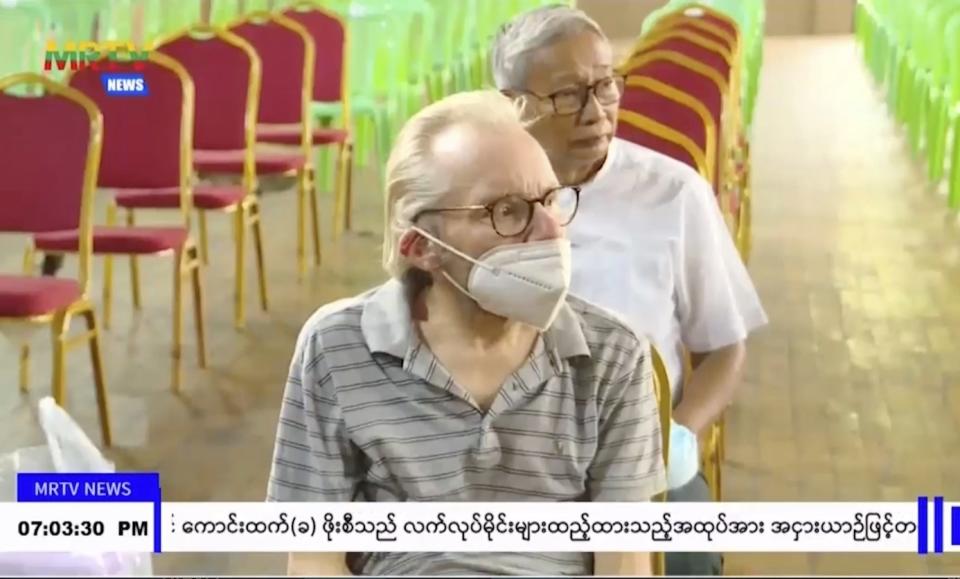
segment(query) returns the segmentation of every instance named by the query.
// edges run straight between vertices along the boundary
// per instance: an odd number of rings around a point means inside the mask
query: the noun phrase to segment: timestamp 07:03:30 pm
[[[71,521],[67,520],[61,521],[22,520],[17,523],[17,533],[23,537],[96,537],[105,535],[106,530],[104,521]],[[148,521],[122,521],[117,521],[117,536],[149,536],[150,528]]]

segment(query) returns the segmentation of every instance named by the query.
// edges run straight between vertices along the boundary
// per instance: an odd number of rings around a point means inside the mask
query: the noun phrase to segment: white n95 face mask
[[[667,472],[667,482],[669,490],[674,490],[686,485],[698,475],[700,466],[697,436],[686,427],[671,420],[670,433],[670,442]]]
[[[532,326],[542,331],[548,329],[555,319],[565,301],[571,281],[571,251],[569,241],[561,238],[541,241],[503,245],[494,248],[477,258],[471,257],[420,229],[415,227],[418,233],[473,264],[468,279],[467,288],[463,288],[444,271],[443,275],[458,289],[477,303],[480,308],[491,313]]]

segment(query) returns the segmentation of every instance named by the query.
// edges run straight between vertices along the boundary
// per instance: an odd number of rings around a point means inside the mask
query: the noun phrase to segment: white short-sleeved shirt
[[[621,316],[637,333],[648,337],[663,355],[675,399],[683,382],[683,347],[694,352],[710,351],[744,340],[750,332],[766,324],[768,320],[752,282],[727,229],[710,184],[693,169],[669,157],[621,139],[613,139],[603,168],[582,190],[578,213],[568,228],[573,254],[573,275],[571,292]]]

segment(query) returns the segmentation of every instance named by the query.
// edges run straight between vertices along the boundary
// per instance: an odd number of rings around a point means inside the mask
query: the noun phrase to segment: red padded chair
[[[716,163],[713,171],[715,186],[715,191],[731,232],[736,232],[737,203],[733,191],[729,185],[731,180],[729,163],[724,162],[730,157],[727,145],[729,135],[727,97],[727,85],[725,79],[713,68],[693,58],[672,51],[656,49],[636,55],[623,67],[628,75],[650,77],[689,95],[704,105],[709,112],[717,128],[716,137]]]
[[[349,68],[347,59],[349,52],[347,27],[340,16],[317,5],[309,0],[301,0],[284,11],[283,15],[300,24],[310,33],[315,45],[315,60],[313,80],[313,104],[327,109],[338,104],[341,109],[339,116],[341,126],[337,128],[315,128],[312,137],[314,146],[337,146],[337,155],[334,197],[334,234],[350,229],[352,213],[352,172],[353,140],[349,130],[351,121],[347,75]],[[270,127],[264,126],[258,133],[258,137],[262,142],[296,144],[299,133],[296,128]]]
[[[693,168],[705,178],[709,176],[709,168],[707,164],[705,152],[697,146],[691,138],[672,127],[663,124],[643,114],[634,111],[621,109],[618,114],[618,121],[616,133],[617,137],[667,155]]]
[[[619,105],[621,111],[631,111],[640,113],[690,138],[699,150],[704,152],[706,167],[706,178],[716,186],[716,125],[710,112],[703,103],[686,93],[656,79],[643,76],[627,76],[625,84],[625,89]]]
[[[77,279],[60,279],[52,277],[32,277],[33,247],[27,249],[24,276],[0,275],[0,332],[9,332],[12,338],[23,328],[40,324],[51,325],[53,344],[52,395],[58,405],[66,406],[65,377],[66,352],[78,345],[89,345],[94,377],[102,440],[105,446],[112,445],[109,412],[95,311],[87,297],[90,277],[94,200],[102,139],[102,118],[94,103],[79,92],[39,75],[24,73],[0,79],[0,172],[0,231],[35,234],[66,230],[75,232],[79,274]],[[20,389],[25,393],[29,382],[29,345],[21,346]],[[16,96],[7,92],[13,87],[38,86],[44,90],[41,96]],[[83,317],[87,332],[78,336],[67,336],[73,316]]]
[[[258,96],[257,123],[298,127],[299,139],[292,143],[297,149],[290,152],[255,152],[254,166],[256,175],[295,175],[297,179],[297,252],[298,274],[301,280],[306,272],[306,235],[307,203],[309,195],[315,265],[319,265],[321,253],[316,189],[311,185],[312,169],[312,126],[309,109],[313,80],[314,45],[309,33],[299,24],[283,16],[257,11],[229,28],[230,32],[242,38],[253,47],[261,61],[262,80]],[[246,150],[224,142],[221,146],[195,150],[194,162],[197,170],[203,173],[243,175],[246,170]]]
[[[740,44],[741,35],[736,21],[725,14],[705,5],[699,4],[692,4],[684,7],[671,14],[665,16],[657,22],[656,28],[675,26],[677,24],[693,24],[703,30],[709,31],[724,38],[729,45]]]
[[[75,72],[69,79],[70,86],[85,94],[98,105],[104,119],[104,143],[98,182],[99,188],[140,192],[162,189],[179,191],[181,224],[169,227],[115,226],[115,206],[111,203],[106,226],[95,226],[93,234],[93,254],[104,255],[104,314],[106,319],[110,308],[112,285],[112,255],[131,256],[134,282],[137,270],[135,259],[140,256],[170,256],[174,258],[172,377],[172,388],[178,391],[181,383],[182,305],[182,281],[187,275],[192,279],[199,365],[205,367],[206,359],[200,255],[189,234],[192,208],[192,179],[191,144],[193,129],[193,84],[184,68],[168,56],[153,51],[139,73],[143,74],[149,96],[119,98],[105,94],[101,82],[101,72],[90,68]],[[78,240],[75,232],[59,232],[35,235],[36,249],[49,253],[71,253],[77,251]],[[139,303],[138,284],[133,283],[135,305]]]
[[[259,284],[261,308],[266,312],[268,305],[259,202],[255,194],[254,139],[257,98],[260,81],[260,62],[252,46],[232,33],[200,25],[154,48],[181,63],[191,76],[195,90],[195,110],[193,147],[197,149],[241,149],[245,151],[243,179],[241,185],[225,186],[196,185],[193,189],[193,205],[198,211],[200,248],[204,263],[208,263],[207,211],[230,214],[233,220],[235,248],[235,324],[239,329],[245,325],[245,236],[247,227],[251,228]],[[162,209],[177,209],[181,206],[179,188],[171,188],[119,193],[116,197],[117,204],[130,212],[139,208]]]

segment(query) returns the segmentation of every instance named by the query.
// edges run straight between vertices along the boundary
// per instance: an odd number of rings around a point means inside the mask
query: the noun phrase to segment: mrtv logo
[[[89,69],[101,72],[101,80],[105,93],[111,96],[147,96],[149,91],[142,71],[149,58],[149,50],[137,50],[132,42],[122,41],[95,42],[91,41],[76,42],[66,42],[59,46],[51,40],[46,47],[44,62],[44,70],[48,71],[69,69],[73,71]]]

